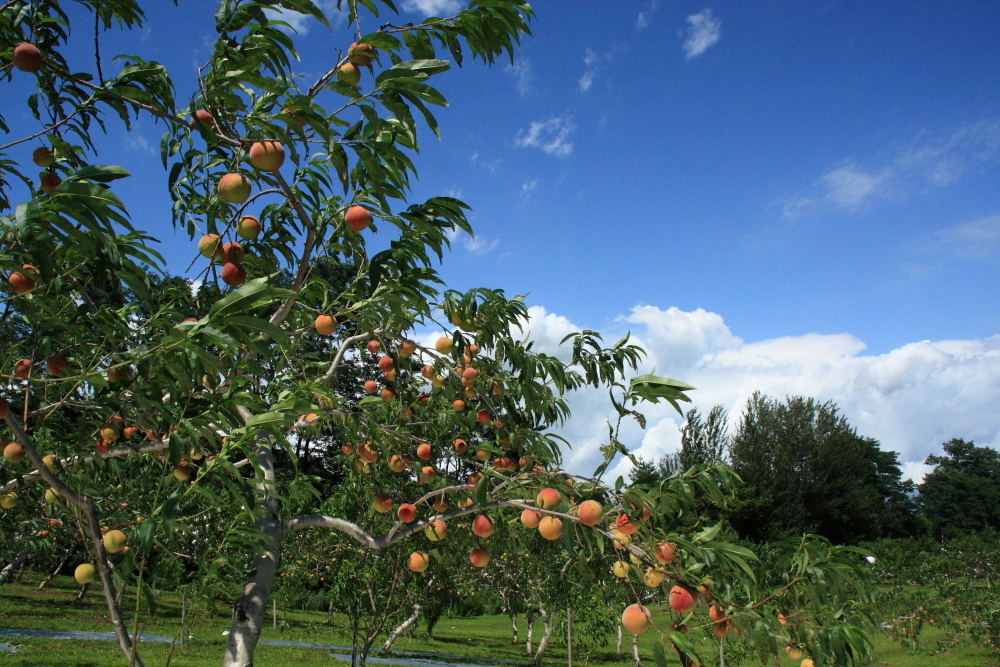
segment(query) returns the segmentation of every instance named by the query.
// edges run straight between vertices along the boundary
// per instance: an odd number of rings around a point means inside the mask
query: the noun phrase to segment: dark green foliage
[[[792,397],[780,402],[757,393],[749,400],[731,444],[730,456],[733,468],[746,483],[731,511],[730,521],[740,534],[750,539],[764,541],[805,533],[818,533],[837,543],[850,543],[913,529],[914,504],[907,499],[913,483],[902,482],[895,452],[881,452],[878,441],[858,435],[831,401],[821,404],[810,398]]]
[[[988,447],[978,447],[973,442],[955,438],[942,445],[946,456],[929,456],[924,463],[936,466],[919,487],[923,512],[931,524],[934,535],[959,533],[987,528],[1000,529],[1000,453]]]

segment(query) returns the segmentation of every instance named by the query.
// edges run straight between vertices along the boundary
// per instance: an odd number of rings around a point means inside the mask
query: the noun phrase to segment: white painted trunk
[[[381,648],[382,651],[388,651],[396,640],[400,636],[410,628],[418,619],[421,607],[418,603],[413,606],[413,613],[396,628],[389,636]]]
[[[638,635],[634,634],[632,636],[632,645],[633,651],[634,667],[641,667],[641,662],[638,649]]]
[[[0,585],[8,582],[13,576],[14,572],[18,567],[27,557],[30,553],[31,549],[31,542],[25,543],[20,551],[11,562],[0,571]]]
[[[512,631],[512,645],[517,645],[519,642],[518,636],[517,617],[515,613],[510,613],[509,616],[511,621]]]
[[[234,604],[230,629],[223,662],[224,667],[251,667],[253,663],[253,655],[265,622],[267,602],[270,596],[280,558],[280,545],[275,533],[277,526],[272,522],[268,522],[269,530],[264,530],[271,538],[270,544],[265,544],[266,553],[255,556],[251,566],[251,570],[242,594]]]
[[[621,656],[622,632],[622,627],[620,623],[617,628],[616,658],[620,660]]]
[[[554,630],[554,621],[555,613],[548,614],[543,608],[542,613],[545,619],[545,629],[534,658],[534,664],[541,664],[542,659],[546,650]]]

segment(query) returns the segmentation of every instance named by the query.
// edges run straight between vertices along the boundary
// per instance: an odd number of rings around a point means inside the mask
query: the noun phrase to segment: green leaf
[[[129,172],[123,168],[118,166],[102,165],[91,165],[80,169],[67,177],[66,181],[77,180],[86,180],[100,182],[104,183],[132,176]]]

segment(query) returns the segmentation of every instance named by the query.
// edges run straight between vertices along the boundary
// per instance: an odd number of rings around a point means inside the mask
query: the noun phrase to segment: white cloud
[[[917,245],[914,249],[918,255],[945,255],[953,258],[982,259],[1000,254],[1000,214],[980,218],[935,232],[925,243]]]
[[[461,9],[463,5],[459,0],[405,0],[402,5],[402,9],[405,11],[421,13],[425,15],[441,16],[452,15]]]
[[[893,157],[874,167],[863,167],[852,159],[829,171],[803,191],[786,198],[782,205],[786,216],[797,217],[819,209],[832,207],[853,210],[863,208],[878,200],[895,200],[919,192],[931,192],[958,182],[967,171],[995,163],[1000,155],[1000,120],[984,120],[931,136],[925,132],[889,154]]]
[[[523,130],[519,132],[515,141],[515,145],[521,147],[537,147],[545,152],[558,157],[569,155],[573,150],[573,143],[567,141],[570,134],[575,130],[575,126],[570,119],[557,117],[544,121],[532,121],[527,131]]]
[[[638,32],[648,27],[651,16],[659,9],[659,0],[651,0],[647,10],[639,12],[636,19],[635,30]]]
[[[487,170],[492,174],[495,173],[498,166],[501,162],[500,158],[490,161],[482,159],[480,153],[477,151],[472,154],[471,159],[472,164]]]
[[[702,12],[688,16],[687,21],[689,25],[686,31],[686,38],[682,45],[685,55],[685,59],[690,60],[700,55],[713,46],[719,41],[721,32],[721,21],[712,17],[711,9],[706,8]]]
[[[534,76],[532,66],[529,59],[523,57],[513,65],[507,65],[504,71],[515,78],[515,84],[518,91],[521,96],[526,95],[531,89]]]
[[[699,309],[690,312],[639,305],[619,321],[633,326],[634,340],[645,347],[649,355],[640,370],[676,378],[699,388],[690,393],[694,404],[704,412],[720,402],[735,419],[753,392],[758,390],[777,399],[796,394],[834,401],[848,420],[863,435],[878,439],[884,448],[898,451],[906,474],[917,479],[926,471],[921,462],[951,437],[960,437],[997,447],[1000,442],[1000,335],[982,339],[927,341],[906,344],[881,355],[865,355],[865,343],[849,333],[790,336],[747,343],[730,330],[720,315]],[[570,396],[573,415],[562,433],[573,444],[564,465],[579,473],[591,472],[601,458],[597,448],[607,440],[606,420],[614,413],[603,390],[584,390]],[[623,425],[622,441],[644,458],[658,458],[677,449],[682,418],[667,404],[644,404],[641,409],[648,417],[647,431],[630,422]],[[557,352],[557,343],[563,336],[579,328],[565,318],[538,307],[529,308],[531,336],[538,349],[564,357],[565,350]],[[623,458],[609,474],[626,474],[629,466]],[[605,332],[606,343],[612,343],[622,331]]]
[[[842,208],[856,208],[861,206],[878,193],[881,185],[885,183],[888,177],[888,173],[873,174],[858,168],[856,164],[852,163],[831,171],[823,176],[822,181],[827,189],[826,198]]]
[[[585,51],[584,58],[583,58],[586,68],[578,83],[580,92],[587,92],[592,85],[597,72],[596,67],[599,59],[592,49],[588,47]]]
[[[527,196],[537,188],[538,183],[537,179],[533,179],[533,180],[523,183],[521,187],[521,196]]]
[[[498,239],[488,239],[484,237],[468,237],[464,243],[466,250],[470,252],[483,254],[495,249],[500,243]]]

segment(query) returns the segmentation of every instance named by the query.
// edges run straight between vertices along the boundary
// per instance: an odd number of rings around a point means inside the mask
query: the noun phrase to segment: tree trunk
[[[530,658],[532,654],[533,625],[539,614],[531,614],[530,612],[525,614],[527,623],[526,640],[526,656]]]
[[[54,577],[58,575],[69,558],[68,554],[62,558],[55,569],[46,577],[42,581],[37,588],[40,592]]]
[[[572,618],[571,609],[567,606],[566,613],[567,635],[567,666],[572,667]]]
[[[622,632],[622,627],[619,622],[617,629],[616,657],[619,661],[621,657]]]
[[[540,612],[545,619],[545,629],[534,658],[534,664],[541,664],[542,659],[552,635],[554,627],[554,621],[555,613],[547,613],[543,607]]]
[[[330,626],[332,622],[333,610],[333,602],[331,601],[328,608],[328,612],[325,624]]]
[[[639,656],[638,643],[638,635],[634,634],[632,636],[632,645],[633,651],[634,667],[641,667],[641,661]]]
[[[413,613],[391,633],[381,648],[382,651],[388,651],[398,637],[408,630],[418,619],[421,607],[419,604],[413,604]]]
[[[252,667],[254,653],[266,617],[266,605],[271,593],[280,558],[280,548],[282,539],[281,524],[278,520],[275,494],[273,456],[270,447],[266,442],[260,442],[255,448],[255,459],[263,477],[256,485],[263,498],[259,507],[263,511],[258,525],[266,537],[262,544],[266,553],[256,555],[252,562],[249,575],[242,594],[234,605],[231,624],[223,661],[223,667]],[[244,418],[249,421],[249,412],[241,409]]]
[[[516,645],[519,643],[517,621],[517,615],[513,613],[509,613],[512,629],[512,645]]]
[[[32,546],[31,542],[26,542],[22,547],[20,551],[9,564],[0,571],[0,585],[6,583],[12,578],[15,571],[27,557],[30,553]]]

